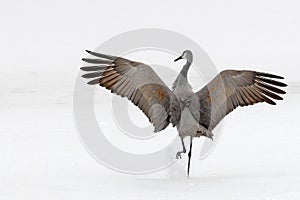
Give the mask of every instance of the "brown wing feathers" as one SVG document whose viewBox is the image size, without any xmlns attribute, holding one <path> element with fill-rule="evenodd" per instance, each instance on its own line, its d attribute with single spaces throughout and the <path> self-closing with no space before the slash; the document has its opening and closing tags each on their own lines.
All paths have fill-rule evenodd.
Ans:
<svg viewBox="0 0 300 200">
<path fill-rule="evenodd" d="M 111 56 L 89 51 L 87 51 L 89 54 L 102 58 L 98 59 L 85 58 L 82 60 L 88 63 L 97 64 L 94 66 L 90 66 L 82 67 L 81 70 L 90 72 L 81 76 L 84 78 L 94 79 L 87 83 L 91 85 L 99 84 L 112 92 L 124 97 L 126 97 L 142 110 L 153 124 L 155 128 L 155 133 L 167 127 L 170 122 L 175 126 L 178 122 L 180 117 L 180 111 L 176 113 L 172 112 L 179 103 L 176 97 L 151 68 L 145 64 L 131 61 L 120 57 Z"/>
<path fill-rule="evenodd" d="M 284 99 L 279 94 L 285 94 L 286 92 L 278 87 L 284 87 L 288 85 L 273 79 L 285 79 L 282 77 L 277 75 L 259 72 L 252 71 L 224 70 L 208 84 L 197 93 L 201 107 L 205 104 L 206 108 L 200 108 L 200 122 L 211 129 L 213 129 L 226 115 L 239 106 L 246 106 L 255 104 L 261 102 L 265 102 L 272 105 L 276 105 L 275 100 L 280 100 Z"/>
<path fill-rule="evenodd" d="M 252 71 L 240 71 L 230 70 L 221 72 L 221 76 L 224 82 L 225 87 L 233 88 L 232 92 L 229 92 L 227 95 L 231 96 L 232 95 L 236 96 L 239 100 L 238 102 L 240 106 L 252 105 L 252 104 L 260 102 L 266 102 L 273 105 L 277 104 L 271 99 L 280 100 L 284 99 L 277 94 L 285 94 L 286 92 L 277 87 L 283 87 L 288 86 L 284 83 L 280 82 L 272 79 L 283 79 L 283 77 L 271 74 L 264 73 Z"/>
</svg>

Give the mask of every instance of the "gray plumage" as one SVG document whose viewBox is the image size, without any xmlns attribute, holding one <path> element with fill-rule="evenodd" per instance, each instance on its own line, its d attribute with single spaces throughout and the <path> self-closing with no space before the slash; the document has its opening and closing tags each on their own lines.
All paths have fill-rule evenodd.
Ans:
<svg viewBox="0 0 300 200">
<path fill-rule="evenodd" d="M 81 70 L 89 72 L 81 77 L 93 79 L 87 83 L 91 85 L 99 84 L 114 93 L 128 99 L 142 110 L 154 127 L 154 132 L 158 132 L 166 128 L 170 123 L 177 128 L 183 146 L 183 150 L 177 153 L 176 158 L 181 158 L 181 154 L 187 152 L 182 140 L 187 136 L 191 136 L 188 166 L 188 176 L 189 174 L 192 145 L 192 138 L 203 136 L 213 139 L 212 131 L 225 116 L 239 106 L 247 106 L 262 102 L 275 105 L 274 100 L 283 100 L 279 95 L 286 92 L 279 88 L 288 85 L 273 79 L 284 79 L 281 76 L 260 72 L 245 70 L 225 70 L 220 73 L 198 92 L 193 92 L 192 88 L 188 82 L 187 74 L 193 60 L 192 51 L 186 50 L 180 57 L 174 60 L 185 59 L 187 61 L 173 83 L 171 91 L 167 86 L 159 77 L 150 66 L 142 63 L 132 61 L 119 57 L 111 56 L 89 51 L 87 53 L 100 58 L 98 59 L 84 58 L 83 61 L 96 65 L 82 67 Z"/>
</svg>

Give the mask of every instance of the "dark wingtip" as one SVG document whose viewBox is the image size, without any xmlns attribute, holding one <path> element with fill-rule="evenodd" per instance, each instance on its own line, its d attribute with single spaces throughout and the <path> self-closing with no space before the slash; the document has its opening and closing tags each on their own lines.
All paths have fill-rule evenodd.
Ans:
<svg viewBox="0 0 300 200">
<path fill-rule="evenodd" d="M 271 105 L 276 105 L 276 104 L 273 100 L 269 99 L 265 101 L 267 103 Z"/>
<path fill-rule="evenodd" d="M 86 59 L 87 58 L 82 58 L 82 62 L 83 60 L 85 63 Z"/>
<path fill-rule="evenodd" d="M 272 78 L 280 79 L 284 79 L 284 77 L 278 75 L 267 73 L 261 72 L 257 72 L 257 75 L 260 76 Z"/>
<path fill-rule="evenodd" d="M 283 79 L 285 78 L 282 76 L 272 74 L 272 77 L 270 78 Z"/>
<path fill-rule="evenodd" d="M 94 85 L 99 84 L 99 80 L 101 79 L 97 78 L 99 79 L 97 79 L 92 80 L 86 83 L 89 85 Z"/>
<path fill-rule="evenodd" d="M 84 50 L 88 53 L 90 53 L 92 52 L 88 50 Z"/>
<path fill-rule="evenodd" d="M 282 91 L 278 94 L 284 94 L 282 95 L 286 94 L 286 91 Z"/>
<path fill-rule="evenodd" d="M 89 78 L 88 75 L 89 74 L 85 74 L 80 76 L 83 78 Z"/>
</svg>

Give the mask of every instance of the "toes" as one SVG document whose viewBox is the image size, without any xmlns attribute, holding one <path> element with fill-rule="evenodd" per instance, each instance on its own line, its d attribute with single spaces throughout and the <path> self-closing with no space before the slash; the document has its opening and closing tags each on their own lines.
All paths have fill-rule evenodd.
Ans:
<svg viewBox="0 0 300 200">
<path fill-rule="evenodd" d="M 181 158 L 181 153 L 177 153 L 176 155 L 176 159 L 181 159 L 182 157 Z"/>
</svg>

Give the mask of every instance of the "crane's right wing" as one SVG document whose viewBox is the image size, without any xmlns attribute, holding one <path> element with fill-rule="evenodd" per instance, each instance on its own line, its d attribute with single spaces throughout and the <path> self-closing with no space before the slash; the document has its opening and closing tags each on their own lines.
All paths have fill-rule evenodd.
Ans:
<svg viewBox="0 0 300 200">
<path fill-rule="evenodd" d="M 196 97 L 198 104 L 192 104 L 199 106 L 198 113 L 194 112 L 196 117 L 202 125 L 211 130 L 229 113 L 239 106 L 241 107 L 255 104 L 261 102 L 265 102 L 272 105 L 277 104 L 271 99 L 280 100 L 284 99 L 277 94 L 285 94 L 286 92 L 278 88 L 287 86 L 288 85 L 273 79 L 283 79 L 283 77 L 271 74 L 261 72 L 242 70 L 225 70 L 219 74 L 210 82 L 204 87 L 196 93 Z"/>
<path fill-rule="evenodd" d="M 111 56 L 89 51 L 86 52 L 101 59 L 82 58 L 83 61 L 88 63 L 97 64 L 92 66 L 81 67 L 81 70 L 90 72 L 81 77 L 93 79 L 87 83 L 93 85 L 99 84 L 101 86 L 123 97 L 127 97 L 130 101 L 140 108 L 148 118 L 155 128 L 154 132 L 158 132 L 164 129 L 171 123 L 175 126 L 178 124 L 181 114 L 178 98 L 174 94 L 159 77 L 150 66 L 142 63 L 132 61 L 119 57 Z"/>
</svg>

